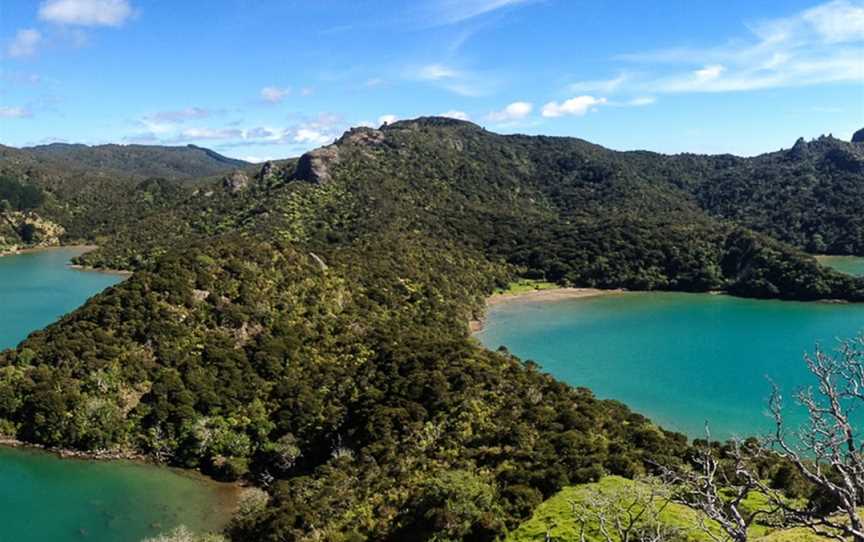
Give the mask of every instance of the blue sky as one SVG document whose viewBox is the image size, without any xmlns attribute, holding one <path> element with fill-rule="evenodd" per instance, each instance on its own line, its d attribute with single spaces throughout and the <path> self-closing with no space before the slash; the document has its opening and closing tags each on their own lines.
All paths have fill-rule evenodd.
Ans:
<svg viewBox="0 0 864 542">
<path fill-rule="evenodd" d="M 295 0 L 16 0 L 0 2 L 0 143 L 21 146 L 51 142 L 199 144 L 231 156 L 257 160 L 292 156 L 330 141 L 351 125 L 377 125 L 390 119 L 441 114 L 469 119 L 497 132 L 577 136 L 615 149 L 646 149 L 664 152 L 728 152 L 749 155 L 791 146 L 798 136 L 810 138 L 829 133 L 845 139 L 864 124 L 864 0 L 804 1 L 753 1 L 451 0 L 377 1 Z"/>
</svg>

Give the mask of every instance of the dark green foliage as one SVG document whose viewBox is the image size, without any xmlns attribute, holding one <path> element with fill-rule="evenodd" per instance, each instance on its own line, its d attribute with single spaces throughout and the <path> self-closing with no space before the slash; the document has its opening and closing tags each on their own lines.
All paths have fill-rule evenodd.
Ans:
<svg viewBox="0 0 864 542">
<path fill-rule="evenodd" d="M 25 211 L 31 210 L 40 206 L 44 201 L 44 194 L 38 187 L 28 184 L 22 183 L 13 178 L 5 176 L 0 176 L 0 202 L 5 202 L 8 206 L 6 210 Z M 1 207 L 0 211 L 4 211 Z"/>
<path fill-rule="evenodd" d="M 276 478 L 273 503 L 260 516 L 234 528 L 237 539 L 290 540 L 314 528 L 326 530 L 335 539 L 352 533 L 375 539 L 429 539 L 434 533 L 487 541 L 531 512 L 528 503 L 552 494 L 566 484 L 592 480 L 607 472 L 623 474 L 642 471 L 647 457 L 678 457 L 687 445 L 682 437 L 663 432 L 617 403 L 598 401 L 589 392 L 564 385 L 509 356 L 485 350 L 469 338 L 464 324 L 489 290 L 506 282 L 507 270 L 447 244 L 404 236 L 352 243 L 318 254 L 317 259 L 289 245 L 233 238 L 171 254 L 44 331 L 35 333 L 19 349 L 0 355 L 0 366 L 11 375 L 0 389 L 0 417 L 18 428 L 18 437 L 48 445 L 89 449 L 112 447 L 143 450 L 178 465 L 200 468 L 226 480 L 250 473 L 253 479 Z"/>
<path fill-rule="evenodd" d="M 466 320 L 481 313 L 484 297 L 519 274 L 571 285 L 696 291 L 719 290 L 755 297 L 864 300 L 864 281 L 826 270 L 800 249 L 860 253 L 861 155 L 848 144 L 827 139 L 755 159 L 613 152 L 576 139 L 495 135 L 468 123 L 444 119 L 398 122 L 381 131 L 362 129 L 347 133 L 337 145 L 297 160 L 266 166 L 241 190 L 227 190 L 220 178 L 185 181 L 157 178 L 94 176 L 92 170 L 63 175 L 32 162 L 34 155 L 1 148 L 0 169 L 22 171 L 48 195 L 39 210 L 66 226 L 70 238 L 98 240 L 102 248 L 81 258 L 88 265 L 138 270 L 135 275 L 0 357 L 0 427 L 15 429 L 19 438 L 52 446 L 138 450 L 179 466 L 196 467 L 224 480 L 246 478 L 269 488 L 270 504 L 234 521 L 229 531 L 234 540 L 291 541 L 315 535 L 326 540 L 492 540 L 565 485 L 596 480 L 608 473 L 632 477 L 654 464 L 672 465 L 688 452 L 686 438 L 663 431 L 617 402 L 596 400 L 588 390 L 565 385 L 503 352 L 487 352 L 467 335 Z M 799 482 L 766 466 L 766 478 L 791 489 Z M 771 206 L 781 201 L 795 212 L 779 213 Z"/>
<path fill-rule="evenodd" d="M 23 149 L 39 159 L 53 162 L 59 165 L 76 169 L 93 170 L 101 173 L 110 172 L 139 177 L 163 177 L 175 179 L 186 179 L 213 175 L 248 166 L 247 162 L 226 157 L 211 150 L 190 145 L 186 146 L 104 145 L 91 146 L 79 144 L 53 143 Z"/>
</svg>

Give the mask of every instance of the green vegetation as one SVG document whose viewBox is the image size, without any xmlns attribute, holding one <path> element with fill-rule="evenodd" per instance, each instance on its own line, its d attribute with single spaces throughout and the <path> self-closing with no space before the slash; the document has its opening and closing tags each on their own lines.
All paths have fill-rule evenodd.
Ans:
<svg viewBox="0 0 864 542">
<path fill-rule="evenodd" d="M 65 240 L 92 240 L 102 247 L 79 260 L 91 266 L 137 270 L 134 276 L 0 356 L 0 429 L 23 440 L 49 446 L 140 451 L 170 464 L 199 469 L 224 480 L 246 479 L 266 488 L 271 498 L 241 512 L 225 533 L 233 540 L 494 540 L 520 525 L 540 503 L 566 487 L 616 475 L 631 478 L 651 470 L 652 462 L 673 466 L 687 460 L 687 439 L 660 429 L 617 402 L 596 400 L 589 390 L 567 386 L 504 352 L 487 352 L 469 337 L 464 322 L 481 314 L 484 297 L 525 276 L 515 289 L 536 289 L 559 285 L 697 291 L 724 289 L 741 296 L 864 301 L 864 280 L 825 269 L 803 251 L 821 237 L 825 250 L 861 254 L 860 194 L 850 187 L 845 198 L 834 198 L 832 190 L 860 180 L 861 154 L 841 141 L 821 140 L 799 159 L 786 152 L 756 159 L 617 153 L 576 139 L 496 135 L 464 122 L 432 118 L 349 132 L 335 145 L 293 160 L 223 177 L 233 165 L 220 160 L 199 179 L 149 177 L 161 150 L 98 148 L 118 153 L 107 176 L 92 167 L 95 149 L 0 149 L 0 171 L 46 193 L 36 211 L 66 227 Z M 786 228 L 767 207 L 743 221 L 718 201 L 741 191 L 748 205 L 769 204 L 786 177 L 765 178 L 759 165 L 793 158 L 807 163 L 780 170 L 794 176 L 815 170 L 822 189 L 783 194 L 784 206 L 800 196 L 809 213 L 798 234 L 773 238 Z"/>
<path fill-rule="evenodd" d="M 12 211 L 25 211 L 35 209 L 44 203 L 44 195 L 41 190 L 35 186 L 21 183 L 11 177 L 0 176 L 0 213 Z"/>
<path fill-rule="evenodd" d="M 574 507 L 597 495 L 625 495 L 641 482 L 614 476 L 608 476 L 595 483 L 566 487 L 536 508 L 531 518 L 505 537 L 505 542 L 546 542 L 548 534 L 554 542 L 579 541 L 580 527 L 574 512 Z M 679 533 L 673 542 L 711 542 L 712 537 L 700 530 L 700 513 L 684 505 L 673 502 L 667 505 L 660 514 L 660 522 Z M 783 529 L 757 523 L 750 527 L 750 538 L 755 542 L 819 542 L 827 540 L 801 528 Z M 756 497 L 751 495 L 749 507 L 751 513 L 765 504 Z M 720 528 L 710 520 L 705 523 L 715 536 L 722 538 Z M 586 542 L 605 542 L 605 538 L 589 535 Z M 596 530 L 597 524 L 587 526 L 589 531 Z"/>
<path fill-rule="evenodd" d="M 514 294 L 519 294 L 529 292 L 546 290 L 558 288 L 559 285 L 552 282 L 521 278 L 508 284 L 506 288 L 498 288 L 495 290 L 495 294 L 507 295 Z"/>
</svg>

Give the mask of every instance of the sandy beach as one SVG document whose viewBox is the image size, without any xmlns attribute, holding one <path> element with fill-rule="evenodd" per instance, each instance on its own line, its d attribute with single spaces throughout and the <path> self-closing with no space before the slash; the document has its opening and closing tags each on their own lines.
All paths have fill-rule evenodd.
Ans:
<svg viewBox="0 0 864 542">
<path fill-rule="evenodd" d="M 550 302 L 584 298 L 617 293 L 623 293 L 623 289 L 608 290 L 592 288 L 567 288 L 563 287 L 514 293 L 495 294 L 486 299 L 486 308 L 497 305 L 518 302 Z M 469 321 L 469 329 L 472 334 L 482 331 L 484 323 L 484 318 Z"/>
</svg>

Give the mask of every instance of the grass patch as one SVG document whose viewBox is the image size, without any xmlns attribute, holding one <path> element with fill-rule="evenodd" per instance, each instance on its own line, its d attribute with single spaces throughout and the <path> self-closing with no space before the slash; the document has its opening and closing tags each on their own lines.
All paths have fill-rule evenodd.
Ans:
<svg viewBox="0 0 864 542">
<path fill-rule="evenodd" d="M 624 490 L 637 482 L 615 476 L 609 476 L 596 483 L 567 487 L 557 494 L 543 503 L 534 512 L 532 518 L 522 524 L 505 538 L 505 542 L 544 542 L 548 533 L 555 542 L 579 541 L 579 527 L 574 516 L 572 503 L 584 502 L 585 498 L 598 492 L 613 493 Z M 710 542 L 711 538 L 699 530 L 699 513 L 687 506 L 672 503 L 665 509 L 660 517 L 662 522 L 681 531 L 682 541 L 693 542 Z M 750 530 L 751 539 L 755 542 L 822 542 L 829 539 L 816 536 L 808 530 L 803 528 L 780 530 L 773 530 L 763 525 L 753 525 Z M 753 497 L 749 504 L 757 508 L 760 503 L 759 497 Z M 589 537 L 589 542 L 605 542 L 605 540 Z M 715 531 L 720 534 L 719 528 Z"/>
<path fill-rule="evenodd" d="M 495 294 L 503 295 L 504 294 L 519 294 L 536 291 L 555 289 L 560 287 L 558 284 L 550 282 L 532 279 L 525 279 L 523 278 L 509 284 L 506 289 L 502 288 L 496 289 Z"/>
</svg>

